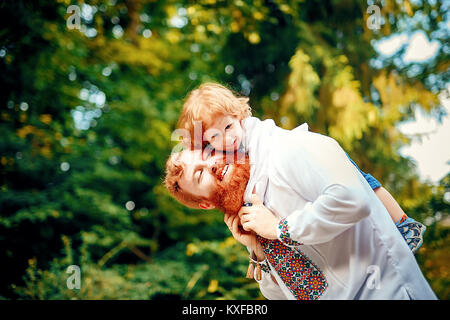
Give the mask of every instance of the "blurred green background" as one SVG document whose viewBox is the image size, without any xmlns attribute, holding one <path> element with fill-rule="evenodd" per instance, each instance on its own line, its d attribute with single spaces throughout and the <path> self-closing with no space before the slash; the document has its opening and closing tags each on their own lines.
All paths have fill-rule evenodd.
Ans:
<svg viewBox="0 0 450 320">
<path fill-rule="evenodd" d="M 331 136 L 337 140 L 364 171 L 372 173 L 390 191 L 409 215 L 427 225 L 426 241 L 417 256 L 421 269 L 440 299 L 450 298 L 450 245 L 449 222 L 450 174 L 435 184 L 420 179 L 414 162 L 398 152 L 412 141 L 398 129 L 398 124 L 413 119 L 417 108 L 439 121 L 446 115 L 437 96 L 446 91 L 449 81 L 449 1 L 394 0 L 372 1 L 348 0 L 274 1 L 150 1 L 146 0 L 50 1 L 5 1 L 0 2 L 0 265 L 0 299 L 263 299 L 255 282 L 245 278 L 248 252 L 232 238 L 219 212 L 201 212 L 185 208 L 169 197 L 162 184 L 165 161 L 176 143 L 170 139 L 186 94 L 204 81 L 219 81 L 248 96 L 255 116 L 273 118 L 278 125 L 289 129 L 307 121 L 311 130 Z M 411 34 L 418 31 L 440 44 L 437 53 L 426 61 L 406 62 L 402 60 L 406 46 L 387 56 L 374 49 L 378 41 L 397 34 Z M 73 264 L 81 266 L 81 289 L 68 290 L 66 268 Z M 374 28 L 373 12 L 366 12 L 370 4 L 380 7 L 380 29 Z M 76 5 L 75 11 L 66 12 L 70 5 Z M 442 148 L 448 148 L 448 142 L 442 141 Z"/>
</svg>

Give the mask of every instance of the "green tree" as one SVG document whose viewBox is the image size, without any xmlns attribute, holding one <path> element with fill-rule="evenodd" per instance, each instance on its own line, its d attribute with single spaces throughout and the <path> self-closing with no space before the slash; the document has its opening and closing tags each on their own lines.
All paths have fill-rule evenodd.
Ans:
<svg viewBox="0 0 450 320">
<path fill-rule="evenodd" d="M 448 191 L 448 180 L 436 187 L 419 181 L 412 162 L 398 154 L 399 148 L 410 141 L 395 128 L 400 121 L 413 118 L 415 108 L 422 108 L 439 118 L 441 109 L 437 97 L 448 81 L 448 32 L 439 32 L 448 9 L 444 3 L 423 1 L 386 1 L 380 8 L 384 23 L 379 31 L 367 29 L 367 4 L 360 1 L 213 1 L 176 1 L 98 0 L 90 1 L 0 1 L 0 82 L 5 94 L 0 96 L 0 258 L 1 264 L 0 295 L 7 298 L 140 298 L 261 298 L 256 283 L 245 279 L 246 251 L 231 238 L 219 212 L 203 213 L 185 208 L 171 199 L 161 184 L 165 161 L 176 142 L 170 140 L 185 95 L 198 84 L 211 80 L 226 83 L 249 97 L 255 116 L 272 118 L 287 129 L 307 121 L 312 130 L 335 137 L 362 169 L 372 173 L 390 190 L 408 213 L 422 221 L 432 217 L 423 254 L 418 257 L 422 267 L 441 299 L 448 297 L 448 267 L 429 263 L 442 255 L 448 240 L 448 228 L 441 223 L 449 212 L 443 195 Z M 441 46 L 436 57 L 424 64 L 403 65 L 396 62 L 402 51 L 388 59 L 380 59 L 371 42 L 395 33 L 424 30 L 430 39 L 440 40 Z M 69 264 L 79 264 L 85 271 L 83 288 L 78 292 L 70 291 L 60 285 Z M 68 5 L 78 5 L 81 13 L 80 29 L 68 29 Z M 410 76 L 413 68 L 420 69 L 419 75 Z"/>
</svg>

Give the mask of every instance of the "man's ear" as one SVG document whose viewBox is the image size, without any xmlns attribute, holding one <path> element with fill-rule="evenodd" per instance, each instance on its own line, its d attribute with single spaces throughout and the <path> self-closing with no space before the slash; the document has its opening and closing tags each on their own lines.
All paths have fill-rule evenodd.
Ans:
<svg viewBox="0 0 450 320">
<path fill-rule="evenodd" d="M 200 208 L 203 209 L 207 210 L 214 209 L 215 207 L 215 206 L 212 202 L 206 201 L 202 201 L 199 205 Z"/>
</svg>

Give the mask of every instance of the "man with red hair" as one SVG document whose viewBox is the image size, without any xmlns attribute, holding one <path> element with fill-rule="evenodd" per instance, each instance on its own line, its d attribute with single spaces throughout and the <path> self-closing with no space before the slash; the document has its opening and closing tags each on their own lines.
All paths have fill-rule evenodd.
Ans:
<svg viewBox="0 0 450 320">
<path fill-rule="evenodd" d="M 399 232 L 383 205 L 342 149 L 334 139 L 305 130 L 278 130 L 268 134 L 256 148 L 260 148 L 257 152 L 268 156 L 242 161 L 234 161 L 206 150 L 186 150 L 172 154 L 167 162 L 165 185 L 173 196 L 184 205 L 194 208 L 209 209 L 218 208 L 226 214 L 224 220 L 237 240 L 246 246 L 256 267 L 253 273 L 263 295 L 269 299 L 436 299 L 435 295 L 424 278 L 411 251 Z"/>
</svg>

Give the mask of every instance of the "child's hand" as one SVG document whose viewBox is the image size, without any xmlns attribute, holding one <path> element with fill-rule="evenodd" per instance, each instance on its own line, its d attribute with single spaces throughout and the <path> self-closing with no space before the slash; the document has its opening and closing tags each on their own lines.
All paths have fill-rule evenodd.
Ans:
<svg viewBox="0 0 450 320">
<path fill-rule="evenodd" d="M 233 215 L 225 212 L 224 221 L 228 227 L 232 234 L 235 240 L 248 247 L 252 248 L 253 251 L 257 252 L 258 242 L 256 238 L 256 234 L 254 232 L 248 231 L 243 230 L 241 226 L 239 225 L 240 219 L 237 214 Z"/>
<path fill-rule="evenodd" d="M 251 198 L 252 206 L 247 207 L 247 206 L 241 208 L 238 214 L 240 218 L 243 229 L 247 231 L 253 231 L 263 237 L 267 239 L 277 239 L 277 227 L 279 222 L 272 212 L 264 206 L 262 202 L 256 194 L 252 194 Z"/>
</svg>

